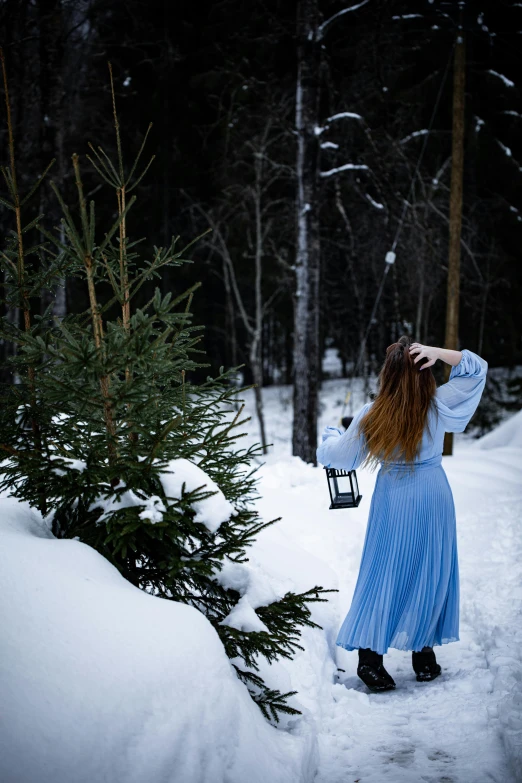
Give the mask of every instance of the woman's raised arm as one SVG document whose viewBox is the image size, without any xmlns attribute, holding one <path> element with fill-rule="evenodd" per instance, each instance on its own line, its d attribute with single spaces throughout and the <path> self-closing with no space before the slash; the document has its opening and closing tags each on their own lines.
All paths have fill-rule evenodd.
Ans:
<svg viewBox="0 0 522 783">
<path fill-rule="evenodd" d="M 449 381 L 438 388 L 436 394 L 436 402 L 438 413 L 442 418 L 447 432 L 463 432 L 479 404 L 484 389 L 488 367 L 487 362 L 469 350 L 462 350 L 461 355 L 461 360 L 452 367 Z"/>
<path fill-rule="evenodd" d="M 359 424 L 372 403 L 367 403 L 356 415 L 347 430 L 343 433 L 336 427 L 326 427 L 322 434 L 322 441 L 317 450 L 317 459 L 323 466 L 347 470 L 356 469 L 363 462 L 367 454 L 365 437 L 360 431 Z"/>
</svg>

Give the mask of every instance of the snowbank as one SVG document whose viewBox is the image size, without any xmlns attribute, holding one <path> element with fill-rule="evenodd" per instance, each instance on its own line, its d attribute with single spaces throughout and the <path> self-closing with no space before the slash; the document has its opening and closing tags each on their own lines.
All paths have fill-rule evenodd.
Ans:
<svg viewBox="0 0 522 783">
<path fill-rule="evenodd" d="M 0 572 L 0 609 L 2 632 L 0 638 L 0 778 L 3 783 L 240 783 L 299 783 L 310 780 L 315 766 L 313 740 L 306 736 L 307 722 L 297 721 L 295 730 L 281 731 L 269 726 L 234 673 L 217 635 L 203 615 L 187 606 L 153 597 L 133 587 L 99 554 L 79 541 L 57 540 L 41 525 L 38 515 L 12 499 L 0 500 L 0 550 L 3 554 Z"/>
<path fill-rule="evenodd" d="M 476 442 L 479 449 L 488 449 L 506 447 L 522 448 L 522 411 L 520 411 L 502 423 L 492 431 L 481 438 Z"/>
</svg>

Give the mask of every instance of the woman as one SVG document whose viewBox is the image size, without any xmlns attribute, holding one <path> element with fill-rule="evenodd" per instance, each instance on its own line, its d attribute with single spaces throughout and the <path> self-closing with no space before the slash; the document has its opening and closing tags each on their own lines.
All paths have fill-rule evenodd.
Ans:
<svg viewBox="0 0 522 783">
<path fill-rule="evenodd" d="M 379 390 L 374 402 L 363 406 L 345 433 L 333 427 L 326 427 L 317 454 L 318 461 L 326 467 L 352 470 L 363 464 L 381 465 L 374 490 L 358 579 L 350 610 L 340 630 L 336 644 L 348 650 L 359 649 L 358 675 L 372 691 L 383 691 L 395 688 L 395 683 L 383 665 L 383 657 L 389 647 L 412 651 L 412 663 L 418 681 L 431 681 L 441 673 L 432 647 L 459 640 L 459 586 L 455 512 L 452 494 L 441 461 L 444 432 L 462 432 L 476 409 L 484 388 L 488 363 L 469 351 L 457 351 L 425 346 L 403 337 L 388 348 L 379 379 Z M 437 388 L 431 368 L 438 359 L 452 366 L 449 382 Z"/>
</svg>

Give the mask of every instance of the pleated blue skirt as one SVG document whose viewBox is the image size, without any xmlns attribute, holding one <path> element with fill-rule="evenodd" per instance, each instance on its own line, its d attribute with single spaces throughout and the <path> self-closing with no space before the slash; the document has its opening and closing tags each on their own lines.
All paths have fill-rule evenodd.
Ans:
<svg viewBox="0 0 522 783">
<path fill-rule="evenodd" d="M 338 635 L 336 644 L 346 649 L 369 648 L 380 654 L 386 653 L 389 648 L 420 651 L 423 647 L 443 644 L 459 640 L 459 583 L 455 509 L 451 490 L 439 456 L 415 464 L 415 469 L 397 463 L 388 470 L 380 470 L 373 495 L 359 574 L 351 607 Z"/>
</svg>

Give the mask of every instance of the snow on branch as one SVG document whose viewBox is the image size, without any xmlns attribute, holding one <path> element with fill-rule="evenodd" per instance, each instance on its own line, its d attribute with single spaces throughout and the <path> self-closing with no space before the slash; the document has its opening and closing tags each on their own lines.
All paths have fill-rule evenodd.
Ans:
<svg viewBox="0 0 522 783">
<path fill-rule="evenodd" d="M 411 139 L 422 136 L 428 135 L 431 132 L 427 129 L 421 129 L 423 130 L 419 130 L 412 133 L 400 140 L 399 144 L 404 144 L 411 140 Z"/>
<path fill-rule="evenodd" d="M 321 149 L 339 149 L 339 145 L 335 143 L 328 141 L 327 141 L 320 144 Z"/>
<path fill-rule="evenodd" d="M 496 141 L 507 157 L 512 157 L 512 152 L 510 148 L 503 144 L 500 140 L 496 139 Z"/>
<path fill-rule="evenodd" d="M 475 133 L 479 132 L 481 128 L 485 123 L 481 118 L 476 115 L 475 118 L 476 121 L 475 126 Z"/>
<path fill-rule="evenodd" d="M 327 118 L 327 122 L 332 122 L 341 119 L 346 118 L 350 118 L 359 120 L 363 120 L 362 116 L 356 113 L 350 112 L 342 112 L 331 116 Z"/>
<path fill-rule="evenodd" d="M 519 113 L 519 112 L 512 110 L 505 110 L 501 112 L 503 114 L 513 116 L 520 118 L 522 118 L 522 114 Z"/>
<path fill-rule="evenodd" d="M 363 1 L 347 8 L 343 9 L 332 16 L 320 25 L 317 29 L 317 40 L 321 40 L 324 34 L 327 27 L 333 22 L 347 13 L 357 10 L 367 4 L 370 0 L 361 0 Z"/>
<path fill-rule="evenodd" d="M 509 79 L 504 75 L 491 69 L 486 72 L 502 80 L 507 87 L 515 87 L 515 83 Z"/>
<path fill-rule="evenodd" d="M 417 14 L 414 13 L 410 14 L 398 15 L 392 16 L 392 20 L 410 19 L 417 18 L 424 18 L 424 14 Z"/>
<path fill-rule="evenodd" d="M 369 170 L 369 166 L 361 164 L 355 164 L 349 163 L 320 173 L 320 176 L 324 178 L 332 176 L 343 171 L 354 170 Z"/>
<path fill-rule="evenodd" d="M 374 207 L 379 210 L 383 210 L 385 206 L 381 203 L 376 201 L 371 197 L 369 193 L 365 193 L 364 195 L 365 197 L 370 203 Z"/>
</svg>

